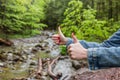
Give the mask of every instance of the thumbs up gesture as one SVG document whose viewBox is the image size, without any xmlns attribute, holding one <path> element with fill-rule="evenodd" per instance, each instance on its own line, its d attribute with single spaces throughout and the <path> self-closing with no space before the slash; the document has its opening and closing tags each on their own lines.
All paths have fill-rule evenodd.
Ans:
<svg viewBox="0 0 120 80">
<path fill-rule="evenodd" d="M 66 44 L 66 43 L 68 40 L 63 34 L 59 26 L 58 28 L 58 34 L 53 35 L 52 37 L 53 41 L 57 44 L 64 44 L 62 45 Z"/>
<path fill-rule="evenodd" d="M 72 59 L 76 59 L 77 60 L 82 59 L 86 59 L 87 57 L 87 49 L 84 48 L 79 42 L 75 35 L 72 33 L 73 42 L 75 43 L 69 45 L 67 49 L 67 51 Z"/>
<path fill-rule="evenodd" d="M 79 42 L 75 35 L 72 33 L 73 42 L 75 43 L 69 45 L 67 49 L 67 51 L 72 59 L 78 59 L 76 60 L 82 59 L 86 59 L 87 57 L 87 49 L 84 48 Z M 59 26 L 58 29 L 58 34 L 53 35 L 52 37 L 53 41 L 57 44 L 63 44 L 63 45 L 67 43 L 68 39 L 64 36 Z"/>
</svg>

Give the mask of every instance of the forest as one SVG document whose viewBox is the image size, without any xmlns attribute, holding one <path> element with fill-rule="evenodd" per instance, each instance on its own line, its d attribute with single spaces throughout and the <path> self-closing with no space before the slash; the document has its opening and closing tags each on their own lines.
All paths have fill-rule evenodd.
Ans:
<svg viewBox="0 0 120 80">
<path fill-rule="evenodd" d="M 1 36 L 2 38 L 6 38 L 30 36 L 40 33 L 40 31 L 44 30 L 45 29 L 55 29 L 59 26 L 61 26 L 63 31 L 66 36 L 70 36 L 70 33 L 73 32 L 77 35 L 79 39 L 85 39 L 91 41 L 102 41 L 106 39 L 114 32 L 119 29 L 120 11 L 120 5 L 119 0 L 94 0 L 88 1 L 90 0 L 59 0 L 61 1 L 53 0 L 0 0 L 0 25 L 0 31 L 2 35 Z M 92 38 L 93 36 L 94 38 L 94 39 Z"/>
<path fill-rule="evenodd" d="M 115 32 L 120 28 L 120 0 L 0 0 L 0 80 L 34 80 L 38 79 L 41 80 L 50 80 L 51 77 L 54 80 L 58 80 L 58 75 L 55 76 L 50 74 L 52 70 L 51 71 L 51 66 L 54 64 L 55 60 L 58 60 L 58 57 L 55 59 L 50 63 L 50 60 L 47 60 L 48 57 L 52 58 L 54 57 L 47 53 L 51 53 L 53 55 L 55 55 L 59 53 L 64 56 L 63 60 L 67 62 L 65 58 L 66 54 L 66 50 L 64 45 L 59 47 L 61 51 L 59 51 L 58 47 L 59 46 L 52 42 L 51 37 L 54 34 L 58 33 L 58 27 L 60 26 L 61 29 L 63 33 L 66 37 L 71 37 L 71 33 L 74 33 L 77 37 L 78 39 L 82 40 L 98 42 L 98 43 L 102 42 L 107 39 Z M 48 69 L 49 67 L 50 72 L 48 71 L 50 78 L 48 79 L 48 77 L 43 79 L 43 76 L 41 79 L 41 75 L 45 76 L 48 76 L 46 72 L 45 75 L 41 74 L 41 72 L 40 63 L 44 57 L 47 63 L 46 63 L 42 65 L 46 68 L 45 64 L 49 64 Z M 23 64 L 27 65 L 31 65 L 19 74 L 15 72 L 11 73 L 11 70 L 15 70 L 19 72 L 18 70 L 22 68 L 19 66 Z M 82 61 L 82 67 L 87 67 L 86 62 Z M 40 73 L 40 75 L 38 75 L 34 74 L 36 66 L 38 70 L 37 73 Z M 111 73 L 108 75 L 109 79 L 104 78 L 106 76 L 101 76 L 105 79 L 108 80 L 112 77 Z M 67 75 L 62 77 L 60 80 L 68 80 L 68 79 L 64 79 L 69 76 Z M 90 80 L 99 80 L 101 79 L 96 79 L 97 77 L 93 78 L 90 78 Z M 102 72 L 95 72 L 92 74 L 96 75 Z M 31 78 L 31 76 L 36 79 L 29 79 L 28 78 L 28 77 Z M 34 72 L 29 72 L 29 77 L 28 75 L 28 71 L 33 71 Z M 104 73 L 104 69 L 102 74 L 106 74 L 108 73 Z M 32 70 L 30 70 L 31 68 L 30 68 L 32 64 Z M 32 60 L 33 61 L 29 62 L 31 58 Z M 112 69 L 114 71 L 118 69 Z M 27 79 L 25 78 L 27 74 Z M 109 69 L 107 72 L 109 73 Z M 74 80 L 78 80 L 76 79 L 72 79 Z M 75 63 L 77 62 L 72 61 Z M 24 63 L 27 62 L 27 64 Z M 61 56 L 60 59 L 61 61 Z M 56 69 L 55 67 L 54 70 Z M 7 77 L 4 76 L 9 76 Z M 80 79 L 83 80 L 85 79 Z M 45 72 L 44 70 L 42 69 Z"/>
</svg>

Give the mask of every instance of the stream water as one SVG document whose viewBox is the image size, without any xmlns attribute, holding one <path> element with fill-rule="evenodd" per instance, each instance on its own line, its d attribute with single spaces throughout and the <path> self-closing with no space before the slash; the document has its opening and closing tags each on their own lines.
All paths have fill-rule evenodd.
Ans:
<svg viewBox="0 0 120 80">
<path fill-rule="evenodd" d="M 40 79 L 35 78 L 34 74 L 32 74 L 36 71 L 38 64 L 38 57 L 42 58 L 43 59 L 50 58 L 54 58 L 60 54 L 60 50 L 58 45 L 57 45 L 52 41 L 51 37 L 54 33 L 54 31 L 45 31 L 38 35 L 34 36 L 30 38 L 21 39 L 17 39 L 11 40 L 14 42 L 14 46 L 8 47 L 4 46 L 0 46 L 0 80 L 40 80 Z M 63 57 L 58 60 L 54 67 L 53 69 L 52 67 L 53 73 L 58 74 L 56 73 L 60 72 L 62 73 L 62 77 L 58 80 L 68 80 L 69 77 L 76 72 L 75 68 L 72 67 L 72 60 L 68 57 L 63 56 Z M 52 80 L 50 79 L 52 78 L 48 77 L 46 67 L 43 68 L 45 68 L 43 72 L 44 72 L 45 75 L 41 80 Z"/>
</svg>

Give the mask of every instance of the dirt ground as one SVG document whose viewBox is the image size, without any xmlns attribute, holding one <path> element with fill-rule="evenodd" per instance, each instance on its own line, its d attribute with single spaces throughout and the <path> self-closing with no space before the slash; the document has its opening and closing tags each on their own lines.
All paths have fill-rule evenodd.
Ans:
<svg viewBox="0 0 120 80">
<path fill-rule="evenodd" d="M 120 68 L 111 68 L 107 69 L 103 69 L 92 71 L 88 71 L 81 74 L 77 73 L 70 78 L 69 80 L 120 80 Z"/>
</svg>

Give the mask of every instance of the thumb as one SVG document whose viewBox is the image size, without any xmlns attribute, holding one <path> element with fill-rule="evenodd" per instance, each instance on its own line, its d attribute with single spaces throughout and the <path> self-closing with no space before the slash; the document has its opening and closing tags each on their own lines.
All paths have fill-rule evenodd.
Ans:
<svg viewBox="0 0 120 80">
<path fill-rule="evenodd" d="M 73 32 L 72 35 L 72 36 L 74 43 L 79 43 L 78 39 L 77 38 L 74 34 Z"/>
<path fill-rule="evenodd" d="M 65 38 L 65 37 L 62 32 L 60 28 L 60 25 L 58 28 L 58 32 L 61 38 Z"/>
</svg>

